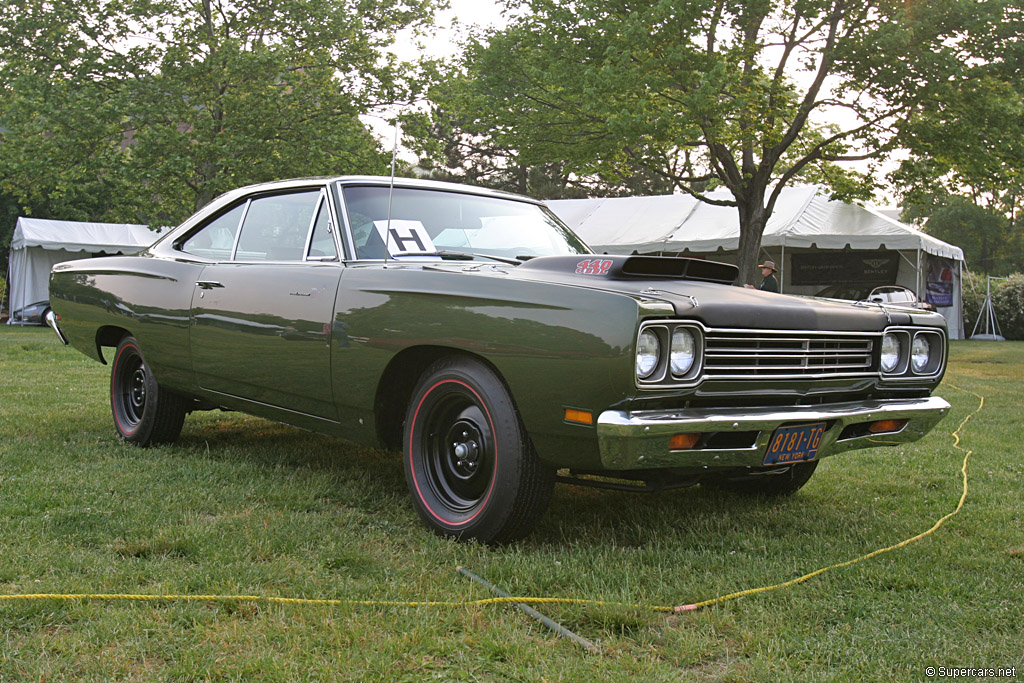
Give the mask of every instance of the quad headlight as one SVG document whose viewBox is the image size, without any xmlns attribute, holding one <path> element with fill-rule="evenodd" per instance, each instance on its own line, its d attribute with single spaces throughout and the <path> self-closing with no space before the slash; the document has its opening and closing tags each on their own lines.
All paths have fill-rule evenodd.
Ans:
<svg viewBox="0 0 1024 683">
<path fill-rule="evenodd" d="M 900 342 L 898 338 L 895 334 L 889 333 L 883 336 L 882 340 L 880 362 L 883 372 L 891 372 L 895 370 L 900 362 Z"/>
<path fill-rule="evenodd" d="M 672 333 L 670 353 L 670 368 L 673 375 L 679 377 L 684 376 L 692 367 L 696 358 L 697 345 L 693 334 L 688 328 L 678 328 Z"/>
<path fill-rule="evenodd" d="M 945 348 L 944 335 L 941 330 L 906 327 L 888 329 L 882 338 L 879 360 L 879 367 L 885 379 L 899 381 L 920 379 L 940 375 L 945 367 Z"/>
<path fill-rule="evenodd" d="M 911 351 L 911 361 L 913 369 L 916 373 L 922 373 L 929 366 L 931 359 L 931 344 L 925 335 L 917 335 L 914 339 Z"/>
<path fill-rule="evenodd" d="M 645 379 L 651 376 L 658 366 L 660 358 L 660 343 L 657 335 L 652 331 L 648 329 L 643 331 L 639 336 L 636 351 L 636 373 L 638 378 Z"/>
</svg>

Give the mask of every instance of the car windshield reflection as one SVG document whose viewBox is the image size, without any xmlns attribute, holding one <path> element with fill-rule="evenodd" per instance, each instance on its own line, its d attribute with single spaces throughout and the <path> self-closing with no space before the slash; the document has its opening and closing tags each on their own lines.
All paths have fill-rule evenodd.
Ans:
<svg viewBox="0 0 1024 683">
<path fill-rule="evenodd" d="M 384 259 L 386 242 L 389 257 L 403 256 L 445 258 L 477 258 L 514 263 L 540 256 L 587 254 L 591 250 L 548 211 L 537 204 L 507 199 L 452 192 L 406 188 L 368 187 L 344 187 L 342 191 L 358 259 Z"/>
</svg>

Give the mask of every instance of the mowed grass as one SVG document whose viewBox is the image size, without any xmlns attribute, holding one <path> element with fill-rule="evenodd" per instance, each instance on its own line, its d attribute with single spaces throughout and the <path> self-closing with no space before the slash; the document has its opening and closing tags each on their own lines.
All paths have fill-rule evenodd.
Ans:
<svg viewBox="0 0 1024 683">
<path fill-rule="evenodd" d="M 678 615 L 621 607 L 541 605 L 539 610 L 601 646 L 602 655 L 590 655 L 508 606 L 420 607 L 164 603 L 39 600 L 0 602 L 0 680 L 620 680 L 625 681 L 924 680 L 926 666 L 1015 667 L 1024 674 L 1024 576 L 1022 402 L 1024 344 L 958 342 L 941 394 L 953 404 L 953 412 L 928 438 L 909 446 L 852 453 L 823 461 L 811 483 L 791 499 L 769 503 L 697 488 L 652 495 L 560 487 L 538 531 L 516 546 L 494 549 L 442 540 L 421 526 L 408 500 L 399 456 L 234 413 L 198 413 L 189 417 L 178 444 L 139 450 L 116 439 L 108 406 L 108 368 L 58 343 L 49 330 L 2 328 L 0 337 L 0 594 L 55 593 L 230 594 L 393 601 L 472 600 L 491 596 L 454 571 L 461 564 L 515 594 L 673 606 L 794 578 L 918 534 L 954 508 L 960 495 L 962 452 L 954 449 L 951 433 L 985 396 L 985 406 L 962 430 L 962 448 L 973 450 L 967 506 L 937 532 L 916 544 L 792 587 Z"/>
</svg>

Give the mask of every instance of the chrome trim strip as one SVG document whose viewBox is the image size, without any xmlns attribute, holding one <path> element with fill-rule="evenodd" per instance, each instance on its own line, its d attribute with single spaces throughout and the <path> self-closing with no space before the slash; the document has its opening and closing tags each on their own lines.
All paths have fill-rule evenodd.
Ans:
<svg viewBox="0 0 1024 683">
<path fill-rule="evenodd" d="M 725 408 L 699 408 L 674 411 L 604 411 L 598 418 L 596 428 L 603 468 L 617 470 L 630 470 L 666 467 L 761 467 L 772 433 L 782 425 L 824 421 L 832 423 L 824 436 L 818 452 L 819 458 L 850 450 L 912 442 L 922 437 L 944 417 L 950 406 L 944 399 L 934 396 L 921 399 L 871 400 L 805 407 Z M 669 440 L 675 433 L 758 432 L 753 448 L 669 450 Z M 907 425 L 897 433 L 857 436 L 839 441 L 839 436 L 847 426 L 884 419 L 908 419 Z"/>
</svg>

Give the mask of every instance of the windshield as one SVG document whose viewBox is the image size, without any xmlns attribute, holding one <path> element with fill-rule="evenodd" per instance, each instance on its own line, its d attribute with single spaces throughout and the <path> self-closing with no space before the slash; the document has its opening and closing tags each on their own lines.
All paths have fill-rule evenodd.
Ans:
<svg viewBox="0 0 1024 683">
<path fill-rule="evenodd" d="M 389 187 L 344 187 L 342 191 L 358 259 L 384 259 L 386 242 L 390 257 L 437 257 L 469 255 L 485 258 L 489 256 L 522 261 L 533 257 L 591 253 L 587 246 L 543 207 L 527 202 L 431 189 L 394 188 L 389 219 Z"/>
</svg>

